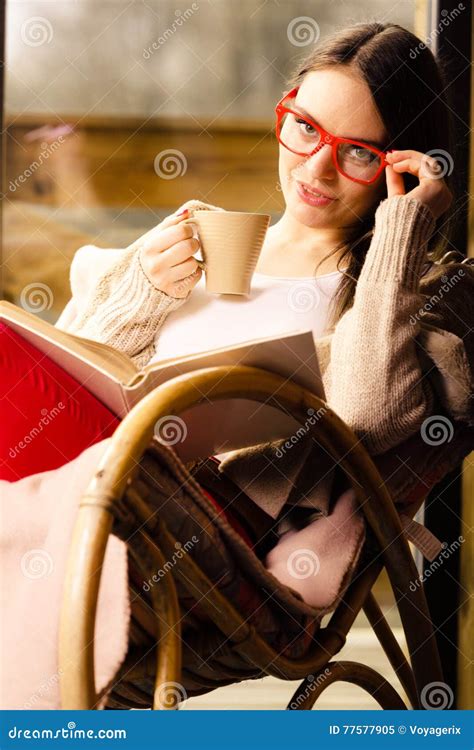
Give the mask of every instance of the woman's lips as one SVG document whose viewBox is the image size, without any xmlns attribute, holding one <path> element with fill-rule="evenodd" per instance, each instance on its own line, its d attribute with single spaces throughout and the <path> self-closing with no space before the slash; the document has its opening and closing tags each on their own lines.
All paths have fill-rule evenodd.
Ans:
<svg viewBox="0 0 474 750">
<path fill-rule="evenodd" d="M 305 187 L 306 186 L 302 183 L 298 181 L 296 183 L 296 188 L 299 196 L 303 201 L 309 205 L 314 206 L 325 206 L 331 203 L 336 199 L 332 198 L 329 198 L 323 195 L 318 195 L 314 192 Z"/>
</svg>

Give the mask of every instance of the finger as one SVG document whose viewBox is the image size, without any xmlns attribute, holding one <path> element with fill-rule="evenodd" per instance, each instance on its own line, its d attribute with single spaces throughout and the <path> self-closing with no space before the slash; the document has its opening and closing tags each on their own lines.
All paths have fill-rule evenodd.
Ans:
<svg viewBox="0 0 474 750">
<path fill-rule="evenodd" d="M 418 172 L 421 165 L 421 161 L 413 158 L 408 158 L 396 162 L 391 165 L 393 169 L 399 172 L 402 171 L 409 171 L 412 173 Z"/>
<path fill-rule="evenodd" d="M 135 241 L 132 246 L 144 247 L 155 242 L 156 239 L 164 229 L 175 226 L 179 226 L 183 222 L 190 217 L 189 211 L 179 216 L 176 214 L 172 214 L 164 218 L 162 222 L 151 229 Z"/>
<path fill-rule="evenodd" d="M 182 221 L 187 219 L 191 217 L 192 212 L 188 209 L 183 209 L 181 210 L 177 210 L 176 212 L 165 217 L 159 226 L 163 226 L 162 227 L 174 225 Z"/>
<path fill-rule="evenodd" d="M 162 266 L 173 267 L 187 260 L 199 250 L 201 246 L 198 239 L 191 237 L 191 238 L 178 242 L 160 254 L 160 262 Z"/>
<path fill-rule="evenodd" d="M 172 247 L 182 241 L 192 238 L 197 225 L 188 224 L 181 222 L 160 230 L 143 239 L 142 247 L 148 254 L 153 253 L 161 253 Z"/>
<path fill-rule="evenodd" d="M 202 275 L 202 270 L 198 267 L 193 273 L 187 276 L 187 277 L 175 282 L 171 282 L 173 290 L 173 296 L 179 297 L 183 297 L 187 296 L 189 292 L 198 282 Z"/>
<path fill-rule="evenodd" d="M 415 150 L 405 149 L 407 150 L 394 150 L 386 154 L 386 159 L 391 163 L 409 158 L 416 158 L 421 159 L 424 155 L 423 153 Z"/>
<path fill-rule="evenodd" d="M 420 181 L 424 179 L 439 179 L 441 175 L 441 167 L 435 159 L 426 155 L 422 155 L 422 159 L 414 158 L 405 159 L 392 164 L 392 166 L 396 172 L 400 173 L 406 171 L 416 176 Z"/>
<path fill-rule="evenodd" d="M 192 257 L 177 265 L 170 268 L 167 275 L 171 282 L 177 282 L 182 280 L 186 278 L 196 272 L 199 267 L 195 258 Z"/>
<path fill-rule="evenodd" d="M 387 193 L 388 197 L 396 195 L 405 195 L 405 188 L 403 178 L 401 174 L 397 174 L 394 170 L 390 164 L 385 169 L 387 189 Z"/>
</svg>

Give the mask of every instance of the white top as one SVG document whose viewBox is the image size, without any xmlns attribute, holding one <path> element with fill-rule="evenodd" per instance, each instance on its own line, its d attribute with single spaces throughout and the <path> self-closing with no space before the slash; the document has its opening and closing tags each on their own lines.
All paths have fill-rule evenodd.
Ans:
<svg viewBox="0 0 474 750">
<path fill-rule="evenodd" d="M 316 339 L 324 334 L 327 324 L 328 308 L 342 275 L 339 271 L 317 277 L 277 277 L 254 272 L 250 295 L 219 295 L 205 292 L 205 273 L 200 278 L 186 303 L 169 314 L 156 336 L 155 343 L 156 354 L 149 362 L 154 362 L 164 359 L 237 344 L 250 340 L 311 328 Z"/>
</svg>

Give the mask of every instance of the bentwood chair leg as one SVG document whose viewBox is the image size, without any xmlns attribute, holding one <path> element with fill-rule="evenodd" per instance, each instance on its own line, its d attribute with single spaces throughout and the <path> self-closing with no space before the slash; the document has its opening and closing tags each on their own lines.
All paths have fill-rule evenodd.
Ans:
<svg viewBox="0 0 474 750">
<path fill-rule="evenodd" d="M 297 689 L 287 707 L 290 710 L 307 710 L 312 709 L 317 700 L 324 690 L 332 684 L 340 681 L 352 683 L 360 687 L 370 694 L 384 710 L 402 710 L 406 709 L 404 702 L 393 687 L 376 671 L 364 665 L 355 662 L 345 661 L 338 662 L 329 662 L 326 667 L 317 674 L 308 676 Z"/>
<path fill-rule="evenodd" d="M 160 579 L 158 584 L 152 585 L 150 590 L 153 608 L 156 618 L 156 675 L 153 705 L 153 710 L 167 710 L 176 709 L 183 696 L 180 689 L 181 671 L 181 643 L 180 610 L 176 589 L 172 576 L 167 570 L 165 558 L 158 546 L 141 530 L 137 534 L 131 550 L 139 569 L 145 573 L 146 579 L 151 580 L 157 570 L 166 572 Z"/>
<path fill-rule="evenodd" d="M 392 587 L 404 631 L 407 644 L 418 697 L 415 705 L 420 706 L 420 697 L 424 687 L 434 682 L 443 682 L 443 675 L 435 633 L 424 592 L 421 587 L 414 590 L 410 587 L 410 582 L 417 579 L 418 573 L 412 556 L 407 543 L 400 532 L 398 539 L 393 533 L 384 538 L 394 541 L 383 545 L 383 554 L 387 571 Z"/>
<path fill-rule="evenodd" d="M 156 581 L 156 575 L 159 570 L 162 574 L 156 583 L 152 583 L 150 590 L 156 628 L 155 634 L 156 642 L 156 673 L 153 706 L 153 710 L 166 710 L 177 709 L 185 694 L 180 683 L 182 663 L 181 624 L 180 606 L 173 577 L 167 568 L 167 560 L 160 546 L 161 523 L 158 517 L 151 515 L 148 508 L 137 491 L 132 486 L 126 489 L 128 519 L 127 535 L 129 551 L 145 581 Z M 153 538 L 149 535 L 152 530 Z"/>
<path fill-rule="evenodd" d="M 419 702 L 413 672 L 381 610 L 373 594 L 369 593 L 363 608 L 366 615 L 391 665 L 398 677 L 414 709 L 419 708 Z"/>
</svg>

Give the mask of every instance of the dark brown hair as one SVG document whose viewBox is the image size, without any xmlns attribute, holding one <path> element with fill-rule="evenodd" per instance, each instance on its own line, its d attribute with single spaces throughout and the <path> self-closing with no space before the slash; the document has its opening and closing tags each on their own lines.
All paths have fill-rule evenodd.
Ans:
<svg viewBox="0 0 474 750">
<path fill-rule="evenodd" d="M 435 158 L 439 154 L 444 177 L 452 193 L 456 192 L 452 172 L 454 147 L 453 124 L 444 93 L 446 86 L 443 70 L 429 49 L 411 32 L 395 24 L 374 23 L 357 24 L 337 32 L 315 47 L 298 65 L 289 80 L 289 88 L 300 86 L 305 76 L 311 72 L 337 65 L 345 65 L 356 71 L 368 85 L 389 136 L 388 149 L 413 149 L 423 153 L 432 152 Z M 373 233 L 375 208 L 362 220 L 356 233 L 333 249 L 317 265 L 314 273 L 325 259 L 342 251 L 337 265 L 347 266 L 332 304 L 329 329 L 333 328 L 345 311 L 351 307 L 356 286 Z M 437 220 L 435 230 L 428 244 L 428 260 L 439 260 L 448 248 L 453 226 L 453 213 L 451 209 Z M 414 176 L 404 173 L 406 193 L 419 183 Z"/>
</svg>

